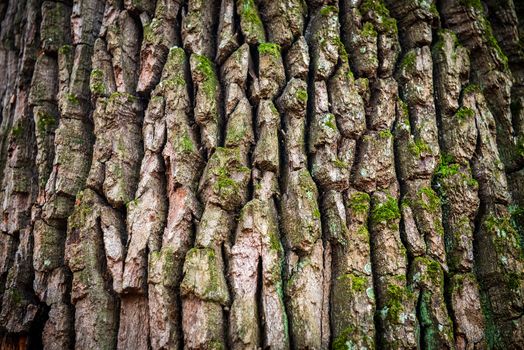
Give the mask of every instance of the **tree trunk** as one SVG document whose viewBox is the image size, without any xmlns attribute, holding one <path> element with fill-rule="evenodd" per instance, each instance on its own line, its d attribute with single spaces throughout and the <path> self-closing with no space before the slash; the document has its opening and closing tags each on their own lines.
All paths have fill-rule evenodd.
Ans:
<svg viewBox="0 0 524 350">
<path fill-rule="evenodd" d="M 0 349 L 524 349 L 524 46 L 524 4 L 511 0 L 213 0 L 4 0 L 0 2 L 0 178 L 2 182 L 0 196 Z"/>
</svg>

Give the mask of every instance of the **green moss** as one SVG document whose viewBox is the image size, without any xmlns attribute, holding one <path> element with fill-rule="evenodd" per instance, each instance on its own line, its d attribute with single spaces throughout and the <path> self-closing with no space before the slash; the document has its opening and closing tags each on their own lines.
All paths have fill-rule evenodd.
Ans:
<svg viewBox="0 0 524 350">
<path fill-rule="evenodd" d="M 269 106 L 272 113 L 276 115 L 279 115 L 279 113 L 274 104 L 272 103 L 270 103 Z M 306 95 L 306 100 L 307 98 L 307 93 Z"/>
<path fill-rule="evenodd" d="M 231 178 L 231 171 L 242 172 L 250 172 L 249 168 L 242 166 L 236 166 L 233 170 L 225 163 L 220 162 L 222 165 L 213 169 L 213 173 L 215 174 L 217 178 L 214 187 L 215 191 L 219 193 L 223 196 L 229 196 L 240 191 L 240 184 Z M 233 149 L 229 149 L 218 146 L 213 156 L 219 157 L 220 158 L 227 159 L 230 157 L 240 158 L 240 154 L 237 148 Z"/>
<path fill-rule="evenodd" d="M 127 93 L 119 92 L 113 92 L 109 97 L 109 101 L 110 103 L 114 103 L 116 100 L 120 100 L 121 99 L 131 103 L 136 101 L 137 99 L 136 97 L 131 94 Z"/>
<path fill-rule="evenodd" d="M 162 104 L 164 100 L 164 97 L 161 95 L 156 95 L 151 97 L 150 102 L 158 103 Z"/>
<path fill-rule="evenodd" d="M 392 34 L 394 34 L 398 33 L 398 29 L 396 20 L 393 18 L 388 17 L 383 19 L 383 25 L 386 31 Z"/>
<path fill-rule="evenodd" d="M 348 62 L 349 59 L 348 56 L 345 46 L 341 40 L 339 36 L 338 36 L 333 39 L 334 44 L 337 46 L 339 55 L 342 61 L 344 62 Z"/>
<path fill-rule="evenodd" d="M 227 128 L 225 144 L 228 145 L 236 145 L 242 141 L 245 137 L 247 132 L 246 125 L 243 124 L 245 123 L 230 123 Z"/>
<path fill-rule="evenodd" d="M 103 74 L 102 70 L 98 69 L 93 69 L 91 72 L 91 78 L 101 79 L 103 78 Z"/>
<path fill-rule="evenodd" d="M 348 206 L 350 207 L 353 212 L 358 213 L 362 213 L 360 214 L 366 213 L 369 211 L 370 201 L 370 195 L 364 192 L 356 192 L 352 194 L 351 194 L 349 198 L 348 199 Z"/>
<path fill-rule="evenodd" d="M 480 300 L 481 306 L 485 319 L 485 329 L 486 341 L 489 349 L 496 349 L 498 345 L 503 344 L 502 342 L 501 335 L 499 329 L 495 326 L 494 319 L 491 309 L 490 301 L 488 295 L 481 288 L 480 293 Z"/>
<path fill-rule="evenodd" d="M 166 63 L 164 67 L 164 71 L 168 72 L 168 79 L 164 79 L 161 83 L 163 87 L 170 89 L 176 89 L 181 86 L 186 86 L 186 83 L 184 71 L 184 66 L 186 58 L 185 52 L 182 48 L 178 47 L 173 47 L 169 49 L 168 57 Z"/>
<path fill-rule="evenodd" d="M 507 237 L 507 231 L 512 231 L 513 229 L 507 217 L 499 217 L 492 215 L 488 215 L 485 220 L 485 225 L 488 231 L 494 233 L 498 236 L 503 237 Z"/>
<path fill-rule="evenodd" d="M 355 330 L 354 326 L 349 326 L 345 328 L 344 328 L 337 337 L 333 340 L 332 349 L 335 350 L 341 350 L 356 349 L 356 344 L 354 344 L 352 340 L 351 340 L 354 335 Z"/>
<path fill-rule="evenodd" d="M 57 123 L 56 118 L 52 115 L 47 114 L 43 113 L 39 113 L 38 116 L 37 126 L 37 130 L 41 133 L 45 133 L 46 131 L 50 131 L 56 124 Z"/>
<path fill-rule="evenodd" d="M 420 300 L 420 304 L 419 309 L 421 326 L 424 327 L 425 331 L 424 340 L 424 344 L 430 348 L 428 340 L 433 338 L 435 335 L 435 327 L 432 327 L 433 321 L 431 315 L 431 308 L 432 310 L 431 301 L 431 292 L 427 291 L 428 290 L 423 290 L 421 294 Z"/>
<path fill-rule="evenodd" d="M 464 6 L 469 7 L 475 8 L 476 9 L 483 10 L 483 6 L 480 0 L 459 0 L 459 3 Z"/>
<path fill-rule="evenodd" d="M 381 130 L 379 133 L 379 137 L 383 139 L 387 139 L 392 137 L 392 134 L 390 130 L 388 129 L 386 130 Z"/>
<path fill-rule="evenodd" d="M 182 137 L 181 138 L 179 143 L 180 147 L 180 150 L 187 153 L 190 153 L 195 151 L 195 146 L 187 131 L 186 131 Z"/>
<path fill-rule="evenodd" d="M 454 175 L 458 173 L 460 168 L 461 167 L 457 164 L 444 165 L 443 163 L 439 164 L 435 173 L 435 175 L 439 178 L 446 178 Z"/>
<path fill-rule="evenodd" d="M 239 15 L 241 19 L 241 26 L 244 32 L 248 33 L 254 36 L 261 42 L 265 41 L 265 32 L 264 27 L 254 0 L 242 0 L 242 5 L 238 7 Z"/>
<path fill-rule="evenodd" d="M 334 166 L 340 169 L 347 169 L 348 167 L 348 163 L 341 160 L 337 158 L 333 162 Z"/>
<path fill-rule="evenodd" d="M 453 157 L 446 154 L 442 154 L 440 161 L 435 172 L 436 177 L 444 178 L 452 176 L 458 173 L 460 168 L 458 164 L 450 164 L 454 161 Z"/>
<path fill-rule="evenodd" d="M 350 81 L 353 82 L 355 79 L 354 75 L 349 66 L 348 69 L 347 76 Z"/>
<path fill-rule="evenodd" d="M 316 187 L 315 183 L 312 179 L 310 173 L 304 168 L 299 174 L 299 180 L 298 185 L 303 189 L 306 196 L 312 207 L 313 208 L 318 208 L 316 199 L 318 195 L 318 191 Z M 315 211 L 317 209 L 312 209 Z"/>
<path fill-rule="evenodd" d="M 380 31 L 385 31 L 391 33 L 397 33 L 398 31 L 397 24 L 395 19 L 391 18 L 389 11 L 385 5 L 383 0 L 364 0 L 360 6 L 360 12 L 364 14 L 373 11 L 380 19 L 382 23 L 380 23 Z"/>
<path fill-rule="evenodd" d="M 306 103 L 308 99 L 308 94 L 306 90 L 301 88 L 297 90 L 296 95 L 297 99 L 301 102 Z"/>
<path fill-rule="evenodd" d="M 79 100 L 77 96 L 73 94 L 69 93 L 66 96 L 67 100 L 72 104 L 75 105 L 79 105 Z"/>
<path fill-rule="evenodd" d="M 468 186 L 478 188 L 479 185 L 477 180 L 471 177 L 467 177 L 466 182 Z"/>
<path fill-rule="evenodd" d="M 434 174 L 434 178 L 439 186 L 439 192 L 442 197 L 446 196 L 445 192 L 444 183 L 440 180 L 459 174 L 469 187 L 478 188 L 478 181 L 471 176 L 471 172 L 468 165 L 465 170 L 462 170 L 459 164 L 455 163 L 453 157 L 445 154 L 444 153 L 441 157 L 439 164 Z"/>
<path fill-rule="evenodd" d="M 79 192 L 76 197 L 75 208 L 72 215 L 68 218 L 68 227 L 72 229 L 79 229 L 85 226 L 86 221 L 88 217 L 93 213 L 93 207 L 89 200 L 84 202 L 84 192 Z"/>
<path fill-rule="evenodd" d="M 492 240 L 496 252 L 499 256 L 503 256 L 509 253 L 514 249 L 519 250 L 520 254 L 517 258 L 524 261 L 524 249 L 522 249 L 524 236 L 519 234 L 519 230 L 521 228 L 516 219 L 516 213 L 514 212 L 515 208 L 513 207 L 507 215 L 494 216 L 496 215 L 491 214 L 486 217 L 484 222 L 484 226 L 487 232 L 486 232 Z"/>
<path fill-rule="evenodd" d="M 211 341 L 209 345 L 209 349 L 212 350 L 222 350 L 226 349 L 226 347 L 223 342 L 218 341 L 214 340 L 216 341 Z"/>
<path fill-rule="evenodd" d="M 71 53 L 73 49 L 71 45 L 64 45 L 60 47 L 58 51 L 60 53 L 58 54 L 67 55 Z"/>
<path fill-rule="evenodd" d="M 366 226 L 365 225 L 361 225 L 357 230 L 357 234 L 360 235 L 364 236 L 369 238 L 369 232 Z"/>
<path fill-rule="evenodd" d="M 181 267 L 176 263 L 177 259 L 174 248 L 167 246 L 163 246 L 159 254 L 158 259 L 161 259 L 162 263 L 162 270 L 164 278 L 164 283 L 167 285 L 173 285 L 176 283 L 174 278 L 178 273 L 177 269 Z"/>
<path fill-rule="evenodd" d="M 75 200 L 75 205 L 79 205 L 82 201 L 84 196 L 84 191 L 80 190 L 82 191 L 77 192 Z"/>
<path fill-rule="evenodd" d="M 443 38 L 444 34 L 446 34 L 451 35 L 451 36 L 453 39 L 454 46 L 457 47 L 461 46 L 460 42 L 456 34 L 456 33 L 451 30 L 447 29 L 439 29 L 438 31 L 438 35 L 439 39 L 436 45 L 434 46 L 439 47 L 439 44 L 441 48 L 443 45 Z"/>
<path fill-rule="evenodd" d="M 347 273 L 349 274 L 344 274 L 340 276 L 336 279 L 346 282 L 353 291 L 361 292 L 365 292 L 368 282 L 367 284 L 367 280 L 365 277 L 357 276 L 351 273 Z"/>
<path fill-rule="evenodd" d="M 424 153 L 428 153 L 432 152 L 429 146 L 424 140 L 420 139 L 416 139 L 416 140 L 410 142 L 408 146 L 408 149 L 411 154 L 417 157 L 419 157 Z"/>
<path fill-rule="evenodd" d="M 21 305 L 24 299 L 23 295 L 20 290 L 11 288 L 10 287 L 9 291 L 11 298 L 11 299 L 15 305 Z"/>
<path fill-rule="evenodd" d="M 499 44 L 493 33 L 492 28 L 490 23 L 485 17 L 481 17 L 484 29 L 484 36 L 486 41 L 488 45 L 494 49 L 497 54 L 498 57 L 501 62 L 506 70 L 508 69 L 508 58 L 504 53 L 499 45 Z"/>
<path fill-rule="evenodd" d="M 393 196 L 388 195 L 386 201 L 382 203 L 379 203 L 376 205 L 374 207 L 371 214 L 371 219 L 373 223 L 385 223 L 391 227 L 396 226 L 396 220 L 400 219 L 400 212 L 397 201 Z"/>
<path fill-rule="evenodd" d="M 335 6 L 325 6 L 321 8 L 320 13 L 323 16 L 327 16 L 333 13 L 336 14 L 338 13 L 338 8 Z"/>
<path fill-rule="evenodd" d="M 441 281 L 443 276 L 442 277 L 443 272 L 441 268 L 439 263 L 436 261 L 431 259 L 427 259 L 427 265 L 426 263 L 428 276 L 432 281 L 436 282 L 437 281 Z"/>
<path fill-rule="evenodd" d="M 321 214 L 318 208 L 313 208 L 313 217 L 317 219 L 320 219 L 321 218 Z"/>
<path fill-rule="evenodd" d="M 270 231 L 268 234 L 269 238 L 270 248 L 271 250 L 280 252 L 283 250 L 282 245 L 277 233 L 274 231 Z"/>
<path fill-rule="evenodd" d="M 125 205 L 128 210 L 130 206 L 136 207 L 138 204 L 138 199 L 136 198 L 130 201 L 125 204 Z"/>
<path fill-rule="evenodd" d="M 158 38 L 157 39 L 156 33 L 157 29 L 161 26 L 161 21 L 156 18 L 153 18 L 153 19 L 150 23 L 145 25 L 143 29 L 143 35 L 144 41 L 149 42 L 147 43 L 152 43 L 156 42 Z"/>
<path fill-rule="evenodd" d="M 365 22 L 362 28 L 361 35 L 367 37 L 377 37 L 378 34 L 375 29 L 372 23 L 368 22 Z"/>
<path fill-rule="evenodd" d="M 402 115 L 406 121 L 406 123 L 409 127 L 410 124 L 409 119 L 409 109 L 407 104 L 400 98 L 398 98 L 397 101 L 398 106 L 400 109 L 400 113 L 401 111 Z"/>
<path fill-rule="evenodd" d="M 163 88 L 169 89 L 172 90 L 177 88 L 178 87 L 182 86 L 186 86 L 186 82 L 184 78 L 180 76 L 175 76 L 174 78 L 170 79 L 163 80 L 161 83 Z"/>
<path fill-rule="evenodd" d="M 440 210 L 441 204 L 440 199 L 433 189 L 429 187 L 424 187 L 419 189 L 417 193 L 418 197 L 417 204 L 422 208 L 427 211 L 431 213 L 436 213 Z"/>
<path fill-rule="evenodd" d="M 429 10 L 432 15 L 436 18 L 440 16 L 436 5 L 436 2 L 434 2 L 430 5 L 430 9 Z"/>
<path fill-rule="evenodd" d="M 151 23 L 144 25 L 143 30 L 143 40 L 146 42 L 152 42 L 154 39 L 154 35 L 153 31 L 151 27 Z"/>
<path fill-rule="evenodd" d="M 336 121 L 335 122 L 335 117 L 333 114 L 329 113 L 327 115 L 326 113 L 322 119 L 323 126 L 324 125 L 334 130 L 337 130 Z"/>
<path fill-rule="evenodd" d="M 219 191 L 230 190 L 236 189 L 238 186 L 236 182 L 230 177 L 229 176 L 227 172 L 223 167 L 219 172 L 217 181 L 216 186 L 217 186 Z"/>
<path fill-rule="evenodd" d="M 169 51 L 167 61 L 172 64 L 177 65 L 175 66 L 179 67 L 184 63 L 185 59 L 185 52 L 183 48 L 179 47 L 171 47 Z"/>
<path fill-rule="evenodd" d="M 499 45 L 499 44 L 492 31 L 491 25 L 488 20 L 483 17 L 484 26 L 485 30 L 485 38 L 489 46 L 493 48 L 497 54 L 501 62 L 506 70 L 508 70 L 508 58 L 504 53 Z"/>
<path fill-rule="evenodd" d="M 275 43 L 260 43 L 258 47 L 258 51 L 260 55 L 268 55 L 272 56 L 276 58 L 280 58 L 281 56 L 281 46 Z"/>
<path fill-rule="evenodd" d="M 466 120 L 474 117 L 474 112 L 471 108 L 465 107 L 460 107 L 458 111 L 455 114 L 455 118 L 459 120 L 460 121 L 464 121 Z"/>
<path fill-rule="evenodd" d="M 400 286 L 396 284 L 388 284 L 385 291 L 384 296 L 384 308 L 380 312 L 382 318 L 385 319 L 394 324 L 398 324 L 401 320 L 401 314 L 405 311 L 404 302 L 412 298 L 413 296 L 412 292 L 408 289 Z"/>
<path fill-rule="evenodd" d="M 416 52 L 413 50 L 412 50 L 407 53 L 404 56 L 401 62 L 401 66 L 400 64 L 401 69 L 408 69 L 410 70 L 414 68 L 415 67 L 416 59 Z"/>
<path fill-rule="evenodd" d="M 521 285 L 521 281 L 522 281 L 521 277 L 518 273 L 512 272 L 507 275 L 507 282 L 508 286 L 511 290 L 518 291 L 519 291 Z"/>
<path fill-rule="evenodd" d="M 524 248 L 524 225 L 521 223 L 524 223 L 524 207 L 517 205 L 509 205 L 508 209 L 510 216 L 511 225 L 520 233 L 521 239 L 521 247 Z"/>
<path fill-rule="evenodd" d="M 481 92 L 482 90 L 479 84 L 469 84 L 465 87 L 464 87 L 463 91 L 463 95 L 467 95 L 471 93 Z"/>
<path fill-rule="evenodd" d="M 11 135 L 16 138 L 18 138 L 23 134 L 24 130 L 24 129 L 23 125 L 19 124 L 14 126 L 11 129 Z"/>
<path fill-rule="evenodd" d="M 218 90 L 218 81 L 212 61 L 204 55 L 195 55 L 197 62 L 196 70 L 197 70 L 203 75 L 204 79 L 202 87 L 207 97 L 211 100 L 216 99 L 216 94 Z"/>
<path fill-rule="evenodd" d="M 100 95 L 106 94 L 106 90 L 103 78 L 103 73 L 102 71 L 98 69 L 94 69 L 91 73 L 90 86 L 91 92 Z"/>
</svg>

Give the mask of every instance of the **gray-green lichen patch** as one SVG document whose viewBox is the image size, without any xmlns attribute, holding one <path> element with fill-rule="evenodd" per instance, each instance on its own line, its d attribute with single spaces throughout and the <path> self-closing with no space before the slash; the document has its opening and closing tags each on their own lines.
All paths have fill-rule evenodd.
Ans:
<svg viewBox="0 0 524 350">
<path fill-rule="evenodd" d="M 284 238 L 290 248 L 294 250 L 305 252 L 309 252 L 315 243 L 321 235 L 320 218 L 320 210 L 317 202 L 318 192 L 315 183 L 306 169 L 291 172 L 288 176 L 286 191 L 282 198 L 282 205 L 289 210 L 283 211 L 283 224 Z"/>
<path fill-rule="evenodd" d="M 257 115 L 257 122 L 259 130 L 259 135 L 253 155 L 253 164 L 260 169 L 270 171 L 278 174 L 279 170 L 280 158 L 279 135 L 278 135 L 280 123 L 280 116 L 272 101 L 268 100 L 262 100 L 259 104 Z"/>
<path fill-rule="evenodd" d="M 312 48 L 312 59 L 316 80 L 321 80 L 326 79 L 333 74 L 335 67 L 339 60 L 339 52 L 345 57 L 345 51 L 344 46 L 341 42 L 338 28 L 339 24 L 338 17 L 338 9 L 334 6 L 324 6 L 319 10 L 319 14 L 313 18 L 312 27 L 312 38 L 311 42 Z"/>
<path fill-rule="evenodd" d="M 220 206 L 226 210 L 234 210 L 243 204 L 247 197 L 247 187 L 250 177 L 251 170 L 245 166 L 245 162 L 239 148 L 226 148 L 218 147 L 209 160 L 203 175 L 199 188 L 200 193 L 203 200 Z"/>
<path fill-rule="evenodd" d="M 41 30 L 40 35 L 41 44 L 43 49 L 48 52 L 56 52 L 64 45 L 70 43 L 70 38 L 68 34 L 70 27 L 70 21 L 68 20 L 71 14 L 71 8 L 64 3 L 56 2 L 44 2 L 42 5 L 42 21 L 40 25 Z"/>
<path fill-rule="evenodd" d="M 240 18 L 240 27 L 247 43 L 252 44 L 262 43 L 266 41 L 265 36 L 265 31 L 264 26 L 261 19 L 257 5 L 254 0 L 236 0 L 237 13 Z"/>
<path fill-rule="evenodd" d="M 219 145 L 221 119 L 219 107 L 219 102 L 220 86 L 214 64 L 209 58 L 203 55 L 192 54 L 190 58 L 191 74 L 195 90 L 195 102 L 194 115 L 196 122 L 201 126 L 201 137 L 202 143 L 209 153 Z"/>
<path fill-rule="evenodd" d="M 103 71 L 99 69 L 93 69 L 91 72 L 90 81 L 90 85 L 91 93 L 95 95 L 102 96 L 107 95 L 107 87 L 105 86 L 104 75 Z"/>
<path fill-rule="evenodd" d="M 181 294 L 184 296 L 191 294 L 202 300 L 214 302 L 224 305 L 229 304 L 229 295 L 223 270 L 221 259 L 217 254 L 213 248 L 192 248 L 187 252 L 184 267 L 184 276 L 180 286 Z"/>
<path fill-rule="evenodd" d="M 251 113 L 252 108 L 247 98 L 244 98 L 239 101 L 234 111 L 229 115 L 226 130 L 226 134 L 224 143 L 226 147 L 232 148 L 233 147 L 240 147 L 243 154 L 247 154 L 251 146 L 254 142 L 253 122 L 252 111 Z"/>
<path fill-rule="evenodd" d="M 85 329 L 76 336 L 76 344 L 91 344 L 93 338 L 97 338 L 97 344 L 104 348 L 110 348 L 116 346 L 117 323 L 115 310 L 117 302 L 111 287 L 105 277 L 107 273 L 103 260 L 107 258 L 107 262 L 111 261 L 106 253 L 111 251 L 111 247 L 106 245 L 102 233 L 101 214 L 112 209 L 103 204 L 102 199 L 93 191 L 88 189 L 78 194 L 74 211 L 68 220 L 68 229 L 65 256 L 66 263 L 73 274 L 71 300 L 75 307 L 75 329 Z"/>
<path fill-rule="evenodd" d="M 452 322 L 448 315 L 446 303 L 444 296 L 444 273 L 440 264 L 431 258 L 423 257 L 418 257 L 414 259 L 410 275 L 413 284 L 420 289 L 419 303 L 418 306 L 423 337 L 422 342 L 429 348 L 435 348 L 450 347 L 454 343 L 453 328 Z"/>
<path fill-rule="evenodd" d="M 267 1 L 259 2 L 260 12 L 264 20 L 269 40 L 285 47 L 289 46 L 293 41 L 294 39 L 302 34 L 304 30 L 305 18 L 307 14 L 308 7 L 305 1 L 301 0 L 290 0 L 281 2 L 282 1 L 275 2 Z"/>
<path fill-rule="evenodd" d="M 391 134 L 386 131 L 381 132 L 369 131 L 361 138 L 360 151 L 357 156 L 356 163 L 355 173 L 353 181 L 357 189 L 367 192 L 371 192 L 377 189 L 386 189 L 395 179 L 395 169 L 393 159 L 393 138 Z"/>
</svg>

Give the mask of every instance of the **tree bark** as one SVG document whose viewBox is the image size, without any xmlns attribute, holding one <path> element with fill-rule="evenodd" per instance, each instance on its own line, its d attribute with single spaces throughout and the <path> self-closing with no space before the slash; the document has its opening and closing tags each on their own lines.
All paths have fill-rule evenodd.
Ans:
<svg viewBox="0 0 524 350">
<path fill-rule="evenodd" d="M 0 2 L 0 212 L 0 349 L 524 349 L 524 16 L 524 4 L 511 0 L 216 0 L 4 0 Z"/>
</svg>

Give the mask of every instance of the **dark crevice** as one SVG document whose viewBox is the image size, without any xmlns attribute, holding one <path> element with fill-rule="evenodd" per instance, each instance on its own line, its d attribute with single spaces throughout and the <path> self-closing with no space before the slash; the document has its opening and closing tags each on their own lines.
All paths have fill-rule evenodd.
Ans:
<svg viewBox="0 0 524 350">
<path fill-rule="evenodd" d="M 381 326 L 380 316 L 379 311 L 378 296 L 381 289 L 378 281 L 379 281 L 381 276 L 379 276 L 376 270 L 377 263 L 375 254 L 372 253 L 376 251 L 375 241 L 371 235 L 373 235 L 372 225 L 372 221 L 371 212 L 373 211 L 375 204 L 372 195 L 370 194 L 369 210 L 367 219 L 366 223 L 366 227 L 370 235 L 369 246 L 370 244 L 370 258 L 372 270 L 372 277 L 373 289 L 375 293 L 376 302 L 375 307 L 376 308 L 374 313 L 373 318 L 375 329 L 375 343 L 378 349 L 383 349 L 387 346 L 382 342 L 383 338 L 379 335 L 384 332 Z"/>
<path fill-rule="evenodd" d="M 418 298 L 416 306 L 416 315 L 418 322 L 420 334 L 419 337 L 419 344 L 418 344 L 421 349 L 425 349 L 425 344 L 424 339 L 426 339 L 427 333 L 427 327 L 425 327 L 422 321 L 423 319 L 422 310 L 422 306 L 424 302 L 423 300 L 423 296 L 424 290 L 419 290 Z"/>
<path fill-rule="evenodd" d="M 44 303 L 38 303 L 38 307 L 39 309 L 36 316 L 31 325 L 30 329 L 28 333 L 29 335 L 29 339 L 28 350 L 32 349 L 36 350 L 39 349 L 43 349 L 43 337 L 42 339 L 44 327 L 49 317 L 49 307 Z"/>
<path fill-rule="evenodd" d="M 229 261 L 230 255 L 229 257 L 228 250 L 223 242 L 220 246 L 222 256 L 224 260 L 224 267 L 223 272 L 225 272 L 225 276 L 226 284 L 229 295 L 233 295 L 232 291 L 233 289 L 231 285 L 231 281 L 228 277 L 227 271 L 229 271 Z M 224 320 L 223 325 L 224 338 L 227 350 L 233 347 L 230 341 L 229 332 L 229 323 L 230 309 L 222 306 L 223 320 Z M 235 224 L 231 233 L 234 234 L 237 225 Z M 227 239 L 231 240 L 231 234 Z"/>
<path fill-rule="evenodd" d="M 263 257 L 259 255 L 257 265 L 257 284 L 255 297 L 257 310 L 257 315 L 263 315 L 264 306 L 262 298 L 262 294 L 264 286 L 263 285 L 263 270 L 262 261 Z M 258 330 L 258 334 L 260 335 L 260 339 L 263 347 L 265 346 L 267 337 L 265 331 L 265 326 L 272 327 L 266 324 L 263 316 L 259 316 L 259 322 L 257 322 Z"/>
</svg>

